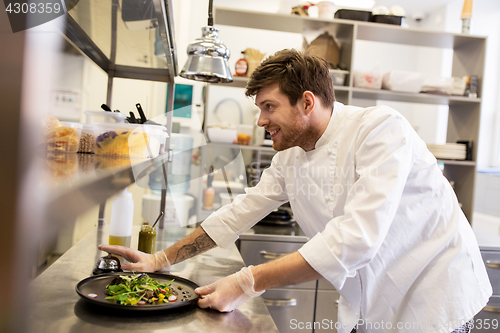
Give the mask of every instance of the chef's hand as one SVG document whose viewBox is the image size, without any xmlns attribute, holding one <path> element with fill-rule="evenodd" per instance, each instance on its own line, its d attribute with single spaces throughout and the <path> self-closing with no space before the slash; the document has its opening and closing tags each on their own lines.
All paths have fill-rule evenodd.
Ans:
<svg viewBox="0 0 500 333">
<path fill-rule="evenodd" d="M 197 288 L 194 291 L 202 297 L 198 301 L 198 305 L 202 308 L 210 308 L 218 310 L 222 312 L 229 312 L 235 309 L 252 297 L 260 296 L 265 290 L 258 292 L 255 291 L 254 286 L 254 279 L 251 270 L 252 265 L 241 269 L 240 271 L 229 276 L 221 279 L 209 285 Z"/>
<path fill-rule="evenodd" d="M 144 272 L 152 272 L 159 271 L 164 273 L 168 273 L 171 265 L 164 251 L 159 251 L 154 254 L 149 254 L 123 246 L 111 245 L 99 245 L 97 249 L 113 254 L 118 255 L 130 262 L 121 264 L 122 269 L 127 271 Z"/>
</svg>

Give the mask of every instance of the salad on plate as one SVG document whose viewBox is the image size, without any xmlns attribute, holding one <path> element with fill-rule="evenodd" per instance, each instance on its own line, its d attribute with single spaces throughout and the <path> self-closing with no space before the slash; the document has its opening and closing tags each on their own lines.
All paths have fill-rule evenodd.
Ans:
<svg viewBox="0 0 500 333">
<path fill-rule="evenodd" d="M 176 302 L 178 300 L 177 291 L 170 287 L 174 279 L 164 283 L 162 283 L 152 278 L 145 273 L 140 274 L 130 275 L 120 275 L 114 278 L 106 287 L 105 295 L 109 295 L 104 299 L 109 300 L 114 300 L 118 303 L 124 305 L 141 305 Z M 179 286 L 178 288 L 183 288 Z"/>
</svg>

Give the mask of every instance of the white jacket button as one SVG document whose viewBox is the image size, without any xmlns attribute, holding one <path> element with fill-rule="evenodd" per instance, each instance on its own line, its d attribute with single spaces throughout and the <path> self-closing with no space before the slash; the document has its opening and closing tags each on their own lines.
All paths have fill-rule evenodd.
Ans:
<svg viewBox="0 0 500 333">
<path fill-rule="evenodd" d="M 330 148 L 328 148 L 327 151 L 328 154 L 331 154 L 332 153 L 332 149 Z"/>
</svg>

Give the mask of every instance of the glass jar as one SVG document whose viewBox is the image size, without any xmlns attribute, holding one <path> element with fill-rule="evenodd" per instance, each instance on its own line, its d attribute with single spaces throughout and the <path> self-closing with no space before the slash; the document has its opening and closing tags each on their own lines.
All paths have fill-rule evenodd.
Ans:
<svg viewBox="0 0 500 333">
<path fill-rule="evenodd" d="M 152 226 L 146 225 L 142 225 L 139 234 L 138 246 L 138 250 L 147 253 L 151 254 L 155 253 L 156 241 L 156 231 Z"/>
</svg>

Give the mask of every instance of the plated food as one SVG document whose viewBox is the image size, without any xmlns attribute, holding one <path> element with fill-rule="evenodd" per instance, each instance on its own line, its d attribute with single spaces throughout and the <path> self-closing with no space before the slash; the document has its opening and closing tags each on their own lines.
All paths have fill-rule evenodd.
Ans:
<svg viewBox="0 0 500 333">
<path fill-rule="evenodd" d="M 116 272 L 92 276 L 79 282 L 75 288 L 80 297 L 89 302 L 97 305 L 131 311 L 148 311 L 163 310 L 186 306 L 196 302 L 199 297 L 193 290 L 199 286 L 188 279 L 168 274 L 150 273 Z"/>
<path fill-rule="evenodd" d="M 157 280 L 150 277 L 145 273 L 141 274 L 133 275 L 120 275 L 114 278 L 109 285 L 106 286 L 106 300 L 114 300 L 123 305 L 141 305 L 152 304 L 155 302 L 162 302 L 166 303 L 170 302 L 174 302 L 178 300 L 178 292 L 170 287 L 175 278 L 165 283 L 161 283 Z M 182 290 L 181 285 L 177 289 Z"/>
</svg>

